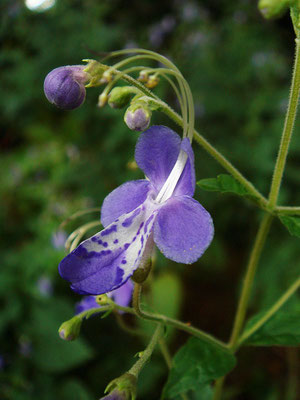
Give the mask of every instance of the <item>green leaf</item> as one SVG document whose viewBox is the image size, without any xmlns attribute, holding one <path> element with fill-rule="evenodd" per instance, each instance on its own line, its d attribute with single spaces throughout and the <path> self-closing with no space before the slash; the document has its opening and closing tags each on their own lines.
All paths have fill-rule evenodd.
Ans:
<svg viewBox="0 0 300 400">
<path fill-rule="evenodd" d="M 58 329 L 61 322 L 68 316 L 72 315 L 73 311 L 66 302 L 56 298 L 55 301 L 35 306 L 32 313 L 32 320 L 30 321 L 29 334 L 33 342 L 33 361 L 38 368 L 48 372 L 62 372 L 82 364 L 92 357 L 92 350 L 83 340 L 79 339 L 73 342 L 63 341 L 58 334 Z"/>
<path fill-rule="evenodd" d="M 298 237 L 300 237 L 300 217 L 282 216 L 280 216 L 279 219 L 288 230 L 291 235 Z"/>
<path fill-rule="evenodd" d="M 260 328 L 249 337 L 244 343 L 245 344 L 259 346 L 272 346 L 276 345 L 281 346 L 295 346 L 300 344 L 300 306 L 292 310 L 280 310 Z M 245 329 L 245 333 L 261 318 L 264 316 L 265 312 L 261 312 L 248 321 Z"/>
<path fill-rule="evenodd" d="M 235 365 L 236 361 L 234 356 L 231 352 L 221 348 L 214 344 L 208 343 L 196 338 L 190 338 L 187 342 L 175 355 L 173 361 L 173 366 L 170 372 L 168 380 L 164 388 L 163 395 L 163 399 L 171 399 L 190 390 L 199 391 L 204 385 L 208 385 L 212 381 L 227 374 Z"/>
<path fill-rule="evenodd" d="M 241 196 L 245 196 L 254 199 L 258 198 L 251 193 L 240 183 L 234 179 L 231 175 L 225 174 L 221 174 L 216 177 L 218 178 L 213 178 L 203 179 L 197 182 L 197 185 L 201 188 L 208 191 L 219 191 L 222 193 L 233 193 Z"/>
</svg>

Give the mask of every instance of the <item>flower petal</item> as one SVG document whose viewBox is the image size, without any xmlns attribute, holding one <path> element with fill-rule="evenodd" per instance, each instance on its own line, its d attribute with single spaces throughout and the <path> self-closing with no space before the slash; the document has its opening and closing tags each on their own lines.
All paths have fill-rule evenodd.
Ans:
<svg viewBox="0 0 300 400">
<path fill-rule="evenodd" d="M 178 134 L 164 126 L 153 126 L 141 134 L 138 140 L 135 151 L 135 158 L 138 165 L 149 179 L 157 191 L 159 191 L 168 177 L 177 159 L 180 149 L 181 140 Z"/>
<path fill-rule="evenodd" d="M 75 308 L 75 313 L 76 315 L 84 311 L 86 311 L 92 308 L 100 308 L 100 306 L 96 301 L 96 297 L 94 296 L 84 296 L 80 302 L 76 303 Z"/>
<path fill-rule="evenodd" d="M 195 189 L 195 179 L 194 158 L 194 154 L 192 149 L 191 144 L 188 138 L 183 138 L 181 145 L 181 149 L 187 153 L 188 157 L 186 164 L 179 180 L 177 184 L 173 193 L 173 196 L 181 196 L 185 195 L 193 197 Z"/>
<path fill-rule="evenodd" d="M 142 256 L 154 222 L 158 207 L 153 203 L 146 200 L 145 202 L 130 213 L 125 214 L 108 226 L 103 230 L 92 237 L 86 240 L 67 256 L 62 260 L 59 266 L 59 273 L 65 279 L 71 282 L 71 288 L 75 291 L 81 294 L 100 294 L 109 292 L 119 287 L 125 283 L 139 265 Z"/>
<path fill-rule="evenodd" d="M 126 283 L 110 293 L 110 294 L 112 298 L 115 302 L 116 303 L 121 306 L 126 307 L 130 304 L 132 296 L 133 289 L 134 287 L 133 283 L 129 278 Z"/>
<path fill-rule="evenodd" d="M 135 153 L 135 158 L 138 165 L 150 180 L 157 192 L 159 192 L 169 175 L 177 160 L 180 150 L 182 149 L 188 154 L 188 158 L 186 165 L 174 191 L 174 195 L 184 195 L 193 196 L 195 187 L 194 156 L 190 141 L 186 138 L 181 141 L 180 136 L 172 130 L 164 126 L 153 126 L 149 129 L 141 134 L 137 143 Z"/>
<path fill-rule="evenodd" d="M 131 212 L 145 201 L 148 193 L 151 188 L 150 182 L 144 179 L 142 180 L 130 181 L 123 184 L 111 192 L 104 200 L 101 209 L 101 222 L 104 227 L 106 227 L 113 222 L 123 214 Z"/>
<path fill-rule="evenodd" d="M 209 245 L 212 239 L 214 231 L 213 224 L 210 214 L 195 200 L 187 196 L 172 197 L 162 205 L 158 212 L 154 225 L 154 241 L 162 253 L 168 258 L 174 261 L 187 264 L 195 262 L 204 252 Z"/>
</svg>

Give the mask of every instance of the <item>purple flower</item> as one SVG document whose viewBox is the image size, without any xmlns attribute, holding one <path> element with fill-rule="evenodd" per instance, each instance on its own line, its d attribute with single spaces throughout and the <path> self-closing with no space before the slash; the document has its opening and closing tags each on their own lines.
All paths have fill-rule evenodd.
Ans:
<svg viewBox="0 0 300 400">
<path fill-rule="evenodd" d="M 133 288 L 133 284 L 131 280 L 128 280 L 126 283 L 117 289 L 112 291 L 107 294 L 114 302 L 121 306 L 125 307 L 129 305 L 131 300 Z M 80 302 L 76 304 L 75 310 L 75 314 L 78 314 L 84 311 L 86 311 L 92 308 L 102 308 L 96 301 L 96 296 L 85 296 Z"/>
<path fill-rule="evenodd" d="M 89 80 L 89 74 L 84 71 L 85 66 L 76 65 L 74 66 L 67 66 L 59 67 L 51 71 L 46 77 L 44 83 L 44 92 L 50 103 L 54 104 L 58 107 L 63 109 L 70 110 L 77 108 L 84 102 L 86 93 L 84 84 Z"/>
<path fill-rule="evenodd" d="M 60 275 L 65 279 L 71 282 L 71 288 L 81 294 L 100 294 L 109 292 L 124 284 L 145 259 L 145 251 L 154 242 L 162 253 L 168 258 L 174 261 L 187 264 L 195 262 L 203 253 L 209 245 L 213 236 L 213 223 L 210 215 L 197 201 L 192 198 L 195 188 L 194 155 L 188 138 L 181 141 L 179 136 L 169 128 L 162 126 L 154 126 L 140 135 L 136 146 L 135 155 L 136 162 L 148 178 L 125 183 L 116 189 L 105 198 L 102 208 L 101 221 L 105 229 L 86 240 L 60 262 L 59 269 Z"/>
</svg>

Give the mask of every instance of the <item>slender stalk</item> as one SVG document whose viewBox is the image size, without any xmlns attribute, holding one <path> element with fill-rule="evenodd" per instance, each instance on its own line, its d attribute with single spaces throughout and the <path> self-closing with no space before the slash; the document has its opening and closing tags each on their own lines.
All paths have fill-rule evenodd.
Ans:
<svg viewBox="0 0 300 400">
<path fill-rule="evenodd" d="M 243 334 L 238 341 L 238 345 L 240 345 L 248 338 L 254 333 L 262 326 L 281 308 L 289 299 L 300 287 L 300 278 L 293 283 L 290 287 L 269 310 L 265 313 L 263 317 L 257 321 L 254 325 Z"/>
<path fill-rule="evenodd" d="M 219 347 L 223 350 L 228 350 L 226 344 L 220 341 L 209 334 L 190 325 L 174 319 L 168 317 L 164 315 L 148 313 L 143 311 L 140 306 L 141 285 L 135 284 L 133 295 L 133 306 L 135 314 L 141 318 L 177 328 L 177 329 L 182 330 L 194 336 L 195 336 L 204 341 Z"/>
<path fill-rule="evenodd" d="M 150 342 L 146 348 L 141 354 L 139 360 L 132 366 L 128 372 L 128 373 L 133 375 L 137 378 L 140 372 L 144 366 L 151 356 L 159 339 L 163 332 L 163 326 L 160 324 L 158 324 L 156 329 L 152 337 Z"/>
<path fill-rule="evenodd" d="M 280 146 L 274 170 L 270 192 L 269 197 L 269 206 L 273 208 L 276 204 L 283 175 L 284 171 L 290 142 L 296 117 L 297 111 L 297 107 L 299 98 L 300 86 L 300 39 L 295 39 L 296 43 L 295 58 L 292 79 L 288 108 L 287 111 L 283 130 L 281 140 Z"/>
<path fill-rule="evenodd" d="M 279 214 L 299 215 L 300 215 L 300 207 L 282 206 L 278 206 L 275 208 L 275 212 L 277 212 Z"/>
<path fill-rule="evenodd" d="M 262 250 L 264 246 L 270 227 L 272 219 L 272 215 L 265 214 L 261 222 L 254 244 L 250 257 L 245 278 L 244 277 L 244 281 L 240 298 L 236 315 L 231 336 L 229 343 L 229 347 L 234 350 L 240 333 L 244 323 L 245 318 L 250 295 L 254 280 L 255 274 Z"/>
</svg>

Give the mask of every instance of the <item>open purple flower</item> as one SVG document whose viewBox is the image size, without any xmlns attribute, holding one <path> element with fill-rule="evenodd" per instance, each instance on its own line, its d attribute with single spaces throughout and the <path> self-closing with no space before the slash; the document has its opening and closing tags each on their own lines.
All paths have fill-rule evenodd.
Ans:
<svg viewBox="0 0 300 400">
<path fill-rule="evenodd" d="M 105 229 L 86 240 L 60 262 L 59 271 L 62 277 L 71 282 L 71 288 L 81 294 L 102 294 L 113 290 L 124 284 L 145 259 L 147 250 L 152 247 L 153 240 L 161 252 L 168 258 L 177 262 L 188 264 L 195 262 L 203 253 L 209 245 L 212 239 L 214 230 L 211 216 L 197 201 L 192 198 L 195 188 L 194 155 L 188 138 L 181 140 L 179 136 L 169 128 L 162 126 L 154 126 L 140 135 L 136 146 L 135 155 L 136 162 L 148 178 L 125 183 L 109 194 L 105 199 L 102 206 L 101 221 Z"/>
<path fill-rule="evenodd" d="M 129 279 L 126 283 L 117 289 L 107 293 L 107 296 L 111 298 L 115 303 L 121 306 L 125 307 L 129 305 L 132 297 L 133 287 L 133 282 Z M 96 300 L 96 296 L 91 295 L 89 296 L 85 296 L 81 301 L 76 304 L 75 311 L 75 315 L 88 310 L 92 308 L 101 308 L 101 305 L 98 304 Z"/>
</svg>

